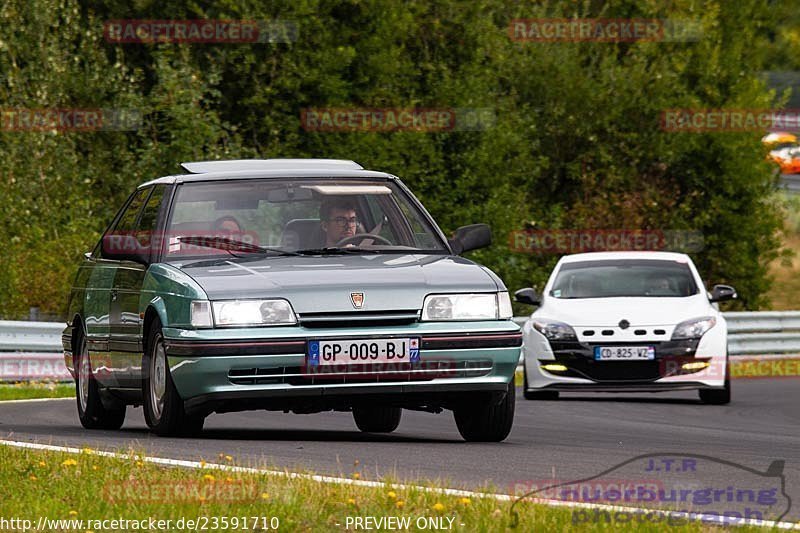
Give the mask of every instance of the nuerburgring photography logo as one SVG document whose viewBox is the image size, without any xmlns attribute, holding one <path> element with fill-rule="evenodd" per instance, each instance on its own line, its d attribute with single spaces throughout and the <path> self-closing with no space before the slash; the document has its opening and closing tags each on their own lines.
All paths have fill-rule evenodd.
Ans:
<svg viewBox="0 0 800 533">
<path fill-rule="evenodd" d="M 523 501 L 572 503 L 572 524 L 593 523 L 613 524 L 648 523 L 673 526 L 681 526 L 692 523 L 706 523 L 720 525 L 771 525 L 784 519 L 791 509 L 791 499 L 786 491 L 783 459 L 774 459 L 764 471 L 737 463 L 706 455 L 686 453 L 653 453 L 636 456 L 592 476 L 565 482 L 555 479 L 549 484 L 537 481 L 525 492 L 526 481 L 514 482 L 516 499 L 511 508 L 513 526 L 521 525 L 515 507 Z"/>
</svg>

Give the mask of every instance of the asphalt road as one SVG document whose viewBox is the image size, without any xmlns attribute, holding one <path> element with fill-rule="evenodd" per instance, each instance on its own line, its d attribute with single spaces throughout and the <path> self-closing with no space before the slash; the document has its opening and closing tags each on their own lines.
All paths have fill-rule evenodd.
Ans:
<svg viewBox="0 0 800 533">
<path fill-rule="evenodd" d="M 559 401 L 524 401 L 519 393 L 515 423 L 511 436 L 502 444 L 464 444 L 448 411 L 438 415 L 405 411 L 399 429 L 391 435 L 360 434 L 348 413 L 301 415 L 265 412 L 234 413 L 209 416 L 203 436 L 196 439 L 165 439 L 148 434 L 141 409 L 129 409 L 127 421 L 120 431 L 88 431 L 80 428 L 73 400 L 0 404 L 0 438 L 108 450 L 140 450 L 157 457 L 217 461 L 220 453 L 231 455 L 239 465 L 311 470 L 317 473 L 349 476 L 357 470 L 365 480 L 390 475 L 401 481 L 437 480 L 451 487 L 474 489 L 493 487 L 497 492 L 512 493 L 547 479 L 574 481 L 593 477 L 612 468 L 601 480 L 657 480 L 661 487 L 674 486 L 677 480 L 690 487 L 745 488 L 776 481 L 746 469 L 764 472 L 774 460 L 784 460 L 785 491 L 789 512 L 783 519 L 800 519 L 800 379 L 734 380 L 733 402 L 726 406 L 701 405 L 693 392 L 646 394 L 564 394 Z M 651 468 L 645 465 L 665 465 L 662 457 L 639 459 L 620 467 L 616 466 L 641 454 L 703 454 L 703 469 L 692 476 L 676 467 Z"/>
</svg>

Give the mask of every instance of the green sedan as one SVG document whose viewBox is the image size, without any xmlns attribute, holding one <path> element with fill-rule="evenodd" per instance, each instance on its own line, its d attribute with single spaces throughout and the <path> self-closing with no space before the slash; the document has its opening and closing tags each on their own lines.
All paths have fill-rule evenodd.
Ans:
<svg viewBox="0 0 800 533">
<path fill-rule="evenodd" d="M 521 332 L 513 320 L 508 290 L 496 274 L 459 254 L 491 244 L 491 230 L 482 223 L 461 227 L 448 240 L 422 205 L 395 175 L 365 169 L 352 161 L 313 159 L 277 159 L 183 163 L 184 174 L 164 177 L 138 186 L 129 197 L 91 253 L 84 255 L 67 302 L 69 321 L 62 337 L 66 366 L 76 381 L 78 415 L 84 428 L 118 429 L 123 425 L 127 406 L 142 406 L 147 425 L 158 435 L 198 435 L 208 414 L 257 409 L 313 413 L 325 411 L 351 411 L 358 429 L 367 432 L 393 432 L 399 425 L 403 408 L 432 412 L 453 411 L 460 434 L 468 441 L 503 441 L 512 429 L 515 403 L 514 372 L 520 358 Z"/>
</svg>

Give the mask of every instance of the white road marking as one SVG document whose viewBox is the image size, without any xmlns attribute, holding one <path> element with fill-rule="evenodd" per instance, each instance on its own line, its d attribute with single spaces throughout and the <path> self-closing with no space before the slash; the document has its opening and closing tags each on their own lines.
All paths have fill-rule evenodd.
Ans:
<svg viewBox="0 0 800 533">
<path fill-rule="evenodd" d="M 339 477 L 297 473 L 194 461 L 143 456 L 136 454 L 92 450 L 92 455 L 127 460 L 134 459 L 162 466 L 173 466 L 196 469 L 205 469 L 239 473 L 244 473 L 285 477 L 289 479 L 304 479 L 324 483 L 347 485 L 375 488 L 385 488 L 389 485 L 385 482 L 352 479 Z M 540 504 L 549 506 L 600 510 L 641 514 L 643 511 L 667 517 L 687 520 L 686 513 L 672 511 L 642 508 L 531 498 L 526 498 L 525 502 Z M 391 483 L 393 489 L 408 490 L 412 489 L 417 491 L 444 495 L 475 498 L 488 498 L 506 502 L 514 501 L 518 498 L 509 494 L 477 492 L 457 489 L 428 487 Z M 724 518 L 717 515 L 705 515 L 701 513 L 689 513 L 690 523 L 699 522 L 710 524 L 765 527 L 783 529 L 800 529 L 800 523 L 782 522 L 748 519 L 727 523 L 723 522 Z M 0 439 L 0 445 L 18 448 L 77 454 L 85 453 L 83 449 L 78 448 Z"/>
<path fill-rule="evenodd" d="M 74 396 L 69 397 L 47 398 L 21 399 L 11 400 L 0 400 L 0 405 L 6 404 L 17 403 L 22 403 L 43 402 L 50 401 L 69 400 L 76 401 Z"/>
</svg>

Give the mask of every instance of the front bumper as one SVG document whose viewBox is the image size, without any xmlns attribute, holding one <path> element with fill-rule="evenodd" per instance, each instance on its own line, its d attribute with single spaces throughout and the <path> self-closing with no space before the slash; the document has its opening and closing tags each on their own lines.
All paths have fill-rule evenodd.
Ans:
<svg viewBox="0 0 800 533">
<path fill-rule="evenodd" d="M 616 392 L 661 391 L 724 387 L 727 373 L 727 330 L 723 322 L 711 329 L 701 339 L 671 341 L 668 333 L 660 339 L 645 337 L 615 341 L 598 341 L 550 342 L 527 322 L 524 326 L 525 344 L 525 367 L 529 390 L 586 391 Z M 647 361 L 594 361 L 594 346 L 640 346 L 647 345 L 655 347 L 655 359 Z M 551 364 L 560 364 L 567 367 L 567 371 L 550 371 L 543 367 Z M 702 363 L 708 366 L 690 369 L 683 366 L 689 363 Z"/>
<path fill-rule="evenodd" d="M 296 327 L 196 330 L 164 329 L 166 351 L 173 381 L 189 412 L 217 412 L 261 408 L 311 412 L 329 409 L 344 409 L 363 400 L 397 404 L 411 408 L 450 408 L 450 404 L 464 396 L 478 392 L 493 394 L 503 393 L 514 374 L 520 355 L 522 337 L 518 326 L 509 320 L 460 323 L 417 323 L 409 325 L 372 328 L 312 328 Z M 315 340 L 388 338 L 391 337 L 420 337 L 420 363 L 412 366 L 373 365 L 340 369 L 333 373 L 319 371 L 306 364 L 307 341 Z"/>
</svg>

